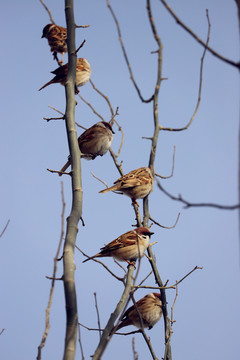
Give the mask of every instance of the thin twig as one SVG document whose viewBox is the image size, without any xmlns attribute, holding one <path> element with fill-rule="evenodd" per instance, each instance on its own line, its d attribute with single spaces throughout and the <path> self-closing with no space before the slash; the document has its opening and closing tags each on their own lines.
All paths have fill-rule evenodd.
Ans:
<svg viewBox="0 0 240 360">
<path fill-rule="evenodd" d="M 174 320 L 173 319 L 173 313 L 175 305 L 177 300 L 178 294 L 178 286 L 176 286 L 176 292 L 173 304 L 171 308 L 171 335 L 173 332 L 172 327 L 173 329 L 173 323 L 176 321 Z"/>
<path fill-rule="evenodd" d="M 109 0 L 106 0 L 107 6 L 108 7 L 113 18 L 117 29 L 120 45 L 122 49 L 124 58 L 125 60 L 129 71 L 130 77 L 137 92 L 139 97 L 140 98 L 142 102 L 147 103 L 151 102 L 153 100 L 153 96 L 152 96 L 148 99 L 144 99 L 141 94 L 141 92 L 137 84 L 133 75 L 132 69 L 128 58 L 122 38 L 120 27 L 119 23 L 115 14 L 110 4 Z"/>
<path fill-rule="evenodd" d="M 52 277 L 47 277 L 47 278 L 52 280 L 51 285 L 48 303 L 46 310 L 45 323 L 45 328 L 40 345 L 39 344 L 38 349 L 37 360 L 41 360 L 41 355 L 42 349 L 45 345 L 47 337 L 49 332 L 50 324 L 50 313 L 53 297 L 54 288 L 55 284 L 55 280 L 62 280 L 62 277 L 61 279 L 57 279 L 56 276 L 57 268 L 57 264 L 64 237 L 65 215 L 65 208 L 66 206 L 64 198 L 64 191 L 63 182 L 61 182 L 61 193 L 62 203 L 61 224 L 61 231 L 60 238 L 56 254 L 54 258 L 53 273 Z"/>
<path fill-rule="evenodd" d="M 102 121 L 106 121 L 105 120 L 94 108 L 94 107 L 81 96 L 79 92 L 78 94 L 79 98 L 87 105 L 90 107 L 94 114 L 98 116 Z"/>
<path fill-rule="evenodd" d="M 112 272 L 105 264 L 100 261 L 96 259 L 91 259 L 91 260 L 100 264 L 114 277 L 118 280 L 120 281 L 124 281 L 124 278 L 126 277 L 120 278 L 122 277 L 119 277 Z M 77 250 L 81 252 L 84 256 L 89 258 L 91 256 L 86 255 L 77 245 L 74 246 L 78 249 Z"/>
<path fill-rule="evenodd" d="M 150 271 L 150 273 L 140 282 L 138 286 L 141 286 L 149 277 L 152 273 L 152 271 Z M 133 294 L 137 289 L 136 287 L 134 291 L 133 289 Z"/>
<path fill-rule="evenodd" d="M 76 48 L 75 54 L 77 54 L 79 50 L 83 47 L 86 41 L 87 40 L 83 40 L 83 41 L 77 49 Z"/>
<path fill-rule="evenodd" d="M 128 298 L 131 288 L 134 269 L 134 265 L 129 265 L 128 268 L 126 283 L 123 293 L 115 309 L 111 314 L 107 324 L 104 330 L 100 341 L 98 345 L 92 358 L 92 360 L 95 360 L 100 359 L 108 344 L 113 334 L 111 333 L 114 327 L 114 324 L 121 311 L 125 304 Z"/>
<path fill-rule="evenodd" d="M 105 183 L 107 182 L 105 182 L 99 178 L 92 172 L 91 171 L 92 176 L 98 180 L 106 186 L 107 189 L 108 187 L 109 186 Z"/>
<path fill-rule="evenodd" d="M 75 25 L 76 28 L 86 28 L 90 27 L 89 23 L 88 25 Z"/>
<path fill-rule="evenodd" d="M 50 11 L 46 5 L 43 0 L 40 0 L 41 3 L 44 7 L 48 13 L 50 20 L 52 23 L 52 24 L 56 24 L 55 23 L 52 16 Z"/>
<path fill-rule="evenodd" d="M 72 175 L 72 171 L 68 172 L 65 172 L 54 170 L 47 168 L 46 170 L 52 173 L 55 173 L 63 175 L 63 174 L 66 175 L 70 175 L 71 176 Z"/>
<path fill-rule="evenodd" d="M 169 131 L 182 131 L 188 129 L 189 127 L 192 123 L 198 111 L 200 105 L 201 99 L 202 86 L 203 70 L 204 59 L 206 54 L 207 46 L 209 42 L 210 38 L 210 32 L 211 26 L 208 14 L 208 12 L 207 11 L 206 15 L 208 23 L 208 31 L 206 45 L 204 49 L 203 54 L 201 58 L 200 69 L 200 73 L 199 86 L 197 103 L 193 114 L 190 120 L 187 124 L 187 125 L 181 128 L 169 128 L 160 126 L 160 130 Z"/>
<path fill-rule="evenodd" d="M 133 356 L 133 360 L 138 360 L 138 353 L 136 352 L 135 345 L 135 339 L 133 336 L 132 340 L 132 344 Z"/>
<path fill-rule="evenodd" d="M 52 109 L 63 116 L 65 119 L 65 114 L 59 110 L 54 107 L 50 105 L 47 106 Z"/>
<path fill-rule="evenodd" d="M 59 277 L 45 276 L 45 278 L 50 280 L 57 281 L 62 281 L 63 280 L 63 276 Z"/>
<path fill-rule="evenodd" d="M 92 328 L 88 327 L 85 325 L 79 322 L 78 321 L 78 325 L 79 325 L 86 329 L 90 331 L 99 331 L 99 329 L 100 328 Z M 141 332 L 140 330 L 136 330 L 136 331 L 129 332 L 127 333 L 123 333 L 115 332 L 114 334 L 120 335 L 124 335 L 124 336 L 132 334 L 140 333 Z M 104 331 L 104 329 L 100 329 L 102 331 Z"/>
<path fill-rule="evenodd" d="M 5 226 L 0 235 L 0 239 L 2 237 L 8 226 L 10 222 L 10 220 L 9 218 Z"/>
<path fill-rule="evenodd" d="M 175 145 L 173 149 L 172 164 L 172 170 L 170 175 L 168 176 L 164 176 L 160 175 L 155 172 L 154 175 L 161 178 L 162 179 L 168 179 L 172 177 L 173 177 L 175 166 L 175 157 L 176 151 L 176 147 Z"/>
<path fill-rule="evenodd" d="M 54 117 L 48 118 L 44 117 L 42 118 L 48 122 L 54 120 L 63 120 L 66 118 L 63 116 L 61 117 Z"/>
<path fill-rule="evenodd" d="M 115 263 L 126 273 L 127 272 L 125 268 L 114 258 L 113 257 L 114 263 Z"/>
<path fill-rule="evenodd" d="M 94 90 L 100 95 L 104 98 L 108 105 L 110 110 L 111 116 L 110 124 L 113 120 L 114 120 L 117 125 L 118 125 L 119 129 L 122 133 L 122 138 L 118 153 L 117 152 L 117 156 L 110 147 L 109 151 L 115 164 L 121 176 L 123 176 L 122 166 L 122 162 L 119 164 L 117 160 L 118 155 L 119 156 L 121 149 L 123 145 L 124 138 L 124 134 L 122 129 L 119 125 L 114 117 L 117 115 L 118 115 L 118 106 L 117 108 L 115 113 L 114 114 L 113 108 L 110 101 L 109 102 L 109 98 L 98 89 L 90 79 L 90 82 Z M 99 114 L 96 111 L 91 104 L 87 102 L 80 96 L 80 97 L 92 110 L 92 111 L 102 119 L 104 118 Z"/>
<path fill-rule="evenodd" d="M 174 306 L 175 306 L 178 295 L 178 288 L 176 285 L 176 293 L 173 304 L 171 308 L 171 317 L 170 324 L 171 322 L 170 331 L 170 335 L 168 341 L 172 340 L 171 339 L 171 337 L 173 333 L 173 324 L 175 321 L 173 319 L 173 314 Z M 167 354 L 165 350 L 164 359 L 165 360 L 167 359 Z"/>
<path fill-rule="evenodd" d="M 77 127 L 79 127 L 84 130 L 87 130 L 87 128 L 81 125 L 77 122 L 75 120 L 75 125 L 76 123 Z"/>
<path fill-rule="evenodd" d="M 154 222 L 154 224 L 158 225 L 159 227 L 167 229 L 171 229 L 175 228 L 178 222 L 180 215 L 180 214 L 179 212 L 176 220 L 174 224 L 175 225 L 169 226 L 171 227 L 164 226 L 159 223 L 156 221 L 150 216 L 149 217 L 150 220 Z"/>
<path fill-rule="evenodd" d="M 162 192 L 166 195 L 173 200 L 178 201 L 184 204 L 186 206 L 182 207 L 186 209 L 192 207 L 210 207 L 222 210 L 235 210 L 240 208 L 240 204 L 232 205 L 224 205 L 212 203 L 192 203 L 184 199 L 183 199 L 181 195 L 177 196 L 175 196 L 173 195 L 163 188 L 159 181 L 156 178 L 157 184 L 157 185 Z"/>
<path fill-rule="evenodd" d="M 171 8 L 166 2 L 165 0 L 160 0 L 161 2 L 172 16 L 176 21 L 178 25 L 179 25 L 184 29 L 200 44 L 205 48 L 213 55 L 224 62 L 236 67 L 239 69 L 240 67 L 240 62 L 236 62 L 229 59 L 216 52 L 215 50 L 210 47 L 202 40 L 188 27 L 181 21 L 179 17 L 175 14 Z"/>
<path fill-rule="evenodd" d="M 157 290 L 168 289 L 176 289 L 176 285 L 177 286 L 189 276 L 195 271 L 198 270 L 202 270 L 203 268 L 204 267 L 195 266 L 193 269 L 182 278 L 174 284 L 169 286 L 150 286 L 134 285 L 133 288 L 153 289 Z"/>
<path fill-rule="evenodd" d="M 123 146 L 124 140 L 124 136 L 125 138 L 124 132 L 122 128 L 119 124 L 115 118 L 113 118 L 114 121 L 118 127 L 119 131 L 121 131 L 122 137 L 121 136 L 121 141 L 118 152 L 115 156 L 117 158 L 118 158 L 121 152 Z M 118 107 L 115 114 L 115 116 L 118 115 Z"/>
<path fill-rule="evenodd" d="M 94 293 L 95 305 L 97 316 L 98 325 L 99 331 L 99 337 L 101 340 L 101 330 L 100 317 L 98 307 L 97 300 L 97 296 L 95 291 Z"/>
<path fill-rule="evenodd" d="M 112 106 L 110 102 L 108 97 L 101 92 L 95 85 L 92 81 L 91 78 L 89 81 L 91 84 L 94 90 L 100 95 L 104 98 L 108 105 L 112 116 L 114 115 L 113 107 Z"/>
<path fill-rule="evenodd" d="M 80 347 L 81 354 L 82 358 L 82 360 L 85 360 L 83 349 L 81 338 L 80 323 L 78 323 L 78 339 Z"/>
<path fill-rule="evenodd" d="M 1 332 L 0 333 L 0 337 L 2 335 L 5 330 L 5 328 L 2 328 Z"/>
</svg>

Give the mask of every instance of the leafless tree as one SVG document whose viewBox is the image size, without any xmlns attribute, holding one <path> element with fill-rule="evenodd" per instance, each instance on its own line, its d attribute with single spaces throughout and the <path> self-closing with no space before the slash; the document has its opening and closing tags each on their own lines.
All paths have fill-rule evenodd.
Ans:
<svg viewBox="0 0 240 360">
<path fill-rule="evenodd" d="M 77 342 L 78 322 L 77 297 L 74 276 L 75 267 L 74 260 L 74 253 L 76 248 L 76 239 L 79 221 L 82 217 L 82 206 L 83 196 L 80 152 L 78 144 L 75 121 L 75 84 L 77 51 L 75 41 L 75 31 L 77 27 L 74 17 L 73 0 L 65 0 L 65 10 L 67 29 L 68 61 L 68 69 L 67 82 L 65 87 L 66 95 L 66 109 L 63 117 L 51 119 L 64 119 L 66 126 L 66 131 L 71 159 L 72 208 L 67 220 L 67 226 L 62 258 L 64 267 L 62 279 L 64 285 L 66 312 L 67 316 L 64 355 L 64 360 L 74 360 Z M 122 36 L 119 22 L 109 0 L 105 1 L 114 20 L 124 60 L 129 71 L 131 80 L 141 102 L 152 105 L 153 121 L 154 127 L 152 137 L 148 138 L 151 143 L 148 165 L 157 180 L 158 188 L 173 200 L 181 201 L 186 207 L 197 206 L 209 206 L 227 209 L 234 209 L 239 208 L 238 204 L 229 207 L 216 204 L 194 204 L 185 200 L 181 196 L 177 197 L 171 194 L 163 188 L 159 179 L 163 178 L 158 172 L 155 165 L 156 151 L 160 131 L 185 131 L 190 127 L 200 106 L 202 86 L 202 77 L 205 55 L 208 50 L 217 58 L 239 69 L 239 63 L 234 62 L 219 54 L 213 49 L 209 47 L 210 29 L 211 25 L 207 11 L 206 15 L 208 26 L 206 30 L 206 40 L 201 40 L 178 18 L 165 1 L 161 1 L 178 23 L 204 47 L 200 64 L 199 87 L 194 113 L 187 124 L 179 128 L 164 127 L 160 124 L 158 110 L 159 90 L 164 79 L 162 75 L 162 41 L 155 24 L 151 6 L 151 0 L 146 0 L 147 14 L 153 37 L 157 48 L 155 52 L 157 59 L 156 81 L 151 95 L 146 99 L 142 96 L 142 92 L 135 79 Z M 96 296 L 95 302 L 98 318 L 98 328 L 90 330 L 99 332 L 99 342 L 92 356 L 93 360 L 100 360 L 115 331 L 116 326 L 120 321 L 130 300 L 136 305 L 133 292 L 142 287 L 152 289 L 150 285 L 142 285 L 147 278 L 137 285 L 137 280 L 140 270 L 140 260 L 136 270 L 134 265 L 130 264 L 127 271 L 122 278 L 117 276 L 101 262 L 95 260 L 105 267 L 117 281 L 122 282 L 124 287 L 121 297 L 109 315 L 109 319 L 103 329 L 101 328 Z M 167 360 L 172 360 L 171 341 L 174 321 L 173 316 L 174 307 L 178 294 L 177 290 L 180 283 L 194 271 L 201 268 L 197 266 L 180 280 L 173 284 L 164 284 L 156 264 L 155 258 L 151 243 L 148 249 L 148 260 L 152 269 L 150 276 L 154 276 L 156 284 L 155 290 L 161 292 L 164 323 L 165 345 L 164 354 L 156 355 L 150 340 L 142 327 L 140 331 L 146 343 L 152 358 L 156 359 L 161 357 Z M 114 165 L 123 176 L 122 163 L 118 160 L 121 149 L 124 144 L 124 131 L 117 121 L 118 110 L 114 111 L 108 97 L 91 82 L 92 87 L 108 104 L 112 117 L 111 121 L 117 125 L 122 134 L 121 144 L 117 154 L 110 148 L 110 152 Z M 149 221 L 153 221 L 155 225 L 160 226 L 158 219 L 152 219 L 149 208 L 149 201 L 147 197 L 143 201 L 143 217 L 141 217 L 138 205 L 133 203 L 133 216 L 138 227 L 142 226 L 149 227 Z M 166 289 L 176 289 L 176 296 L 171 308 L 171 313 L 169 317 Z M 79 95 L 79 99 L 92 109 L 95 114 L 104 120 L 95 108 L 94 104 Z M 138 359 L 137 349 L 136 350 L 134 340 L 132 344 L 134 359 Z M 41 350 L 45 342 L 42 342 L 39 348 L 38 359 L 41 359 Z M 79 326 L 79 340 L 83 359 L 84 357 L 82 347 Z M 174 172 L 174 157 L 171 176 Z M 78 236 L 81 243 L 81 229 Z M 51 21 L 54 22 L 48 9 Z M 52 280 L 56 280 L 54 274 Z"/>
</svg>

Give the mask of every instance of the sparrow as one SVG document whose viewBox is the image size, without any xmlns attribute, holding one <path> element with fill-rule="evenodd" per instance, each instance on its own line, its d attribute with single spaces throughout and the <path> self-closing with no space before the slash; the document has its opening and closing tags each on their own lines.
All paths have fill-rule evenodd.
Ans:
<svg viewBox="0 0 240 360">
<path fill-rule="evenodd" d="M 144 328 L 148 328 L 150 330 L 160 319 L 162 315 L 162 307 L 161 294 L 157 293 L 150 293 L 145 296 L 136 302 L 137 306 L 142 318 Z M 116 330 L 116 331 L 126 326 L 133 325 L 137 327 L 137 328 L 141 328 L 141 323 L 136 309 L 134 305 L 129 308 L 125 312 L 121 321 Z"/>
<path fill-rule="evenodd" d="M 78 142 L 81 153 L 81 157 L 88 160 L 92 160 L 99 156 L 103 156 L 109 149 L 111 145 L 113 137 L 114 132 L 111 125 L 108 122 L 102 121 L 95 124 L 91 127 L 82 133 L 78 138 Z M 69 156 L 67 163 L 62 167 L 58 175 L 61 176 L 64 171 L 71 165 L 71 160 Z"/>
<path fill-rule="evenodd" d="M 63 56 L 67 51 L 67 41 L 66 43 L 67 37 L 67 29 L 63 27 L 59 26 L 55 24 L 48 24 L 43 28 L 42 37 L 40 38 L 46 38 L 48 41 L 49 47 L 50 45 L 51 52 L 53 52 L 54 59 L 57 59 L 57 53 L 61 53 L 61 59 L 58 64 L 63 64 Z"/>
<path fill-rule="evenodd" d="M 153 191 L 153 176 L 151 170 L 147 167 L 142 167 L 132 171 L 116 180 L 113 186 L 100 191 L 98 193 L 105 193 L 111 191 L 119 191 L 132 199 L 132 202 L 137 204 L 136 199 L 144 198 L 148 195 Z"/>
<path fill-rule="evenodd" d="M 83 263 L 92 259 L 100 257 L 112 257 L 120 261 L 125 261 L 130 264 L 138 259 L 138 258 L 144 256 L 144 251 L 148 248 L 150 238 L 154 233 L 149 231 L 149 229 L 142 227 L 138 227 L 121 235 L 116 239 L 111 242 L 100 249 L 101 251 L 93 256 L 83 261 Z"/>
<path fill-rule="evenodd" d="M 75 92 L 77 93 L 80 91 L 76 88 L 82 86 L 87 83 L 88 80 L 90 79 L 91 71 L 90 65 L 87 59 L 83 58 L 79 58 L 77 59 L 76 78 L 76 87 Z M 39 91 L 48 86 L 51 84 L 58 83 L 62 84 L 64 86 L 66 83 L 67 74 L 68 68 L 68 64 L 59 67 L 55 70 L 51 72 L 56 76 L 40 88 Z"/>
</svg>

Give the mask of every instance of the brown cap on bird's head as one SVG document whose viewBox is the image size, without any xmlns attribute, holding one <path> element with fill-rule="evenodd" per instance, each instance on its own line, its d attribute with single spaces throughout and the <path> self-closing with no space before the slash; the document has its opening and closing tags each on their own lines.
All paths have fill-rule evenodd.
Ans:
<svg viewBox="0 0 240 360">
<path fill-rule="evenodd" d="M 55 25 L 56 24 L 47 24 L 43 29 L 43 30 L 41 38 L 47 37 L 47 35 L 51 27 Z"/>
<path fill-rule="evenodd" d="M 102 122 L 106 127 L 110 129 L 113 134 L 115 134 L 115 132 L 114 132 L 110 123 L 103 121 Z M 100 122 L 99 121 L 99 123 L 100 123 Z"/>
<path fill-rule="evenodd" d="M 160 299 L 161 299 L 161 294 L 159 293 L 152 293 L 154 296 Z"/>
<path fill-rule="evenodd" d="M 148 228 L 144 227 L 140 227 L 133 229 L 139 234 L 148 235 L 149 237 L 155 233 L 151 232 L 150 232 Z"/>
</svg>

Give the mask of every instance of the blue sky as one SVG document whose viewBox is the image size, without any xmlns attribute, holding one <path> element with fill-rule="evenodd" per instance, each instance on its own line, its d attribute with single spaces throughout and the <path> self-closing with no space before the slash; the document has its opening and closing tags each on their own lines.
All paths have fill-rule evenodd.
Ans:
<svg viewBox="0 0 240 360">
<path fill-rule="evenodd" d="M 0 229 L 10 220 L 10 224 L 0 242 L 1 318 L 0 329 L 6 328 L 1 337 L 1 358 L 7 360 L 19 358 L 35 359 L 44 328 L 46 306 L 51 282 L 44 277 L 52 274 L 53 262 L 59 240 L 61 206 L 60 181 L 63 180 L 67 217 L 71 206 L 70 177 L 59 177 L 46 171 L 47 167 L 58 170 L 66 162 L 68 152 L 65 128 L 63 121 L 44 122 L 43 117 L 58 116 L 48 105 L 65 112 L 65 92 L 61 85 L 52 85 L 38 93 L 39 87 L 52 78 L 50 72 L 57 67 L 49 50 L 46 39 L 41 39 L 42 29 L 50 20 L 39 1 L 11 1 L 2 3 L 1 22 L 3 37 L 1 62 L 2 74 L 1 89 L 2 97 L 0 135 L 1 173 L 0 204 L 1 208 Z M 178 225 L 172 231 L 153 226 L 153 241 L 159 241 L 153 248 L 161 277 L 170 284 L 181 278 L 196 265 L 203 266 L 203 270 L 195 272 L 179 286 L 179 295 L 174 311 L 175 324 L 172 339 L 173 359 L 196 360 L 214 358 L 220 360 L 239 357 L 240 315 L 237 307 L 240 301 L 239 273 L 238 216 L 237 211 L 221 211 L 210 208 L 183 209 L 183 205 L 166 197 L 155 185 L 154 192 L 149 196 L 151 217 L 165 226 L 171 226 L 181 211 Z M 160 183 L 174 195 L 180 194 L 189 202 L 210 202 L 230 205 L 238 203 L 237 184 L 238 161 L 239 93 L 239 75 L 236 69 L 207 54 L 203 74 L 202 101 L 195 120 L 187 131 L 178 133 L 160 132 L 155 167 L 156 172 L 166 176 L 171 172 L 173 145 L 177 146 L 174 176 Z M 123 172 L 147 165 L 150 151 L 149 144 L 142 136 L 153 136 L 152 105 L 141 103 L 131 82 L 118 40 L 115 25 L 104 0 L 75 1 L 75 18 L 77 24 L 90 24 L 90 28 L 77 30 L 77 46 L 86 38 L 85 44 L 79 56 L 88 58 L 92 69 L 92 81 L 110 100 L 114 109 L 119 106 L 118 120 L 124 130 L 126 140 L 118 161 L 123 161 Z M 187 123 L 192 115 L 197 100 L 200 60 L 203 48 L 174 22 L 158 0 L 153 0 L 154 17 L 163 45 L 163 74 L 168 80 L 162 82 L 159 98 L 159 118 L 162 126 L 181 127 Z M 135 219 L 129 198 L 110 193 L 103 195 L 98 193 L 104 186 L 91 176 L 91 171 L 110 184 L 119 177 L 109 154 L 93 161 L 82 161 L 84 198 L 83 215 L 86 227 L 79 226 L 77 245 L 89 255 L 96 253 L 102 245 L 131 229 Z M 111 3 L 121 25 L 122 35 L 135 77 L 144 97 L 152 96 L 156 78 L 156 55 L 150 53 L 156 49 L 147 17 L 145 1 L 112 1 Z M 212 27 L 210 46 L 236 62 L 239 58 L 238 22 L 235 2 L 222 0 L 217 3 L 207 0 L 191 2 L 184 0 L 168 2 L 182 20 L 202 38 L 206 38 L 207 26 L 204 9 L 208 8 Z M 83 256 L 76 251 L 76 282 L 78 297 L 79 321 L 90 327 L 97 327 L 93 292 L 97 293 L 102 326 L 104 326 L 122 293 L 122 284 L 113 279 L 101 266 L 92 262 L 82 264 Z M 56 284 L 50 321 L 51 329 L 42 355 L 45 360 L 62 358 L 65 330 L 65 308 L 62 282 Z M 107 360 L 132 359 L 131 338 L 115 336 L 102 357 Z M 110 113 L 105 101 L 97 95 L 89 83 L 80 89 L 82 94 L 108 122 Z M 76 109 L 76 121 L 88 128 L 100 119 L 79 99 Z M 163 357 L 164 345 L 162 319 L 148 334 L 159 358 Z M 82 339 L 85 357 L 92 355 L 98 342 L 98 334 L 82 329 Z M 56 24 L 65 26 L 64 2 L 47 0 Z M 136 335 L 136 349 L 141 360 L 151 358 L 141 335 Z M 150 270 L 150 266 L 144 258 L 139 277 L 139 282 Z M 116 153 L 121 139 L 116 130 L 112 146 Z M 175 292 L 169 289 L 167 295 L 169 311 L 174 299 Z M 110 258 L 105 263 L 120 275 L 120 270 Z M 136 294 L 136 300 L 151 291 L 139 290 Z M 62 276 L 62 264 L 58 263 L 58 276 Z M 76 359 L 81 357 L 78 345 Z M 152 277 L 147 285 L 155 285 Z"/>
</svg>

